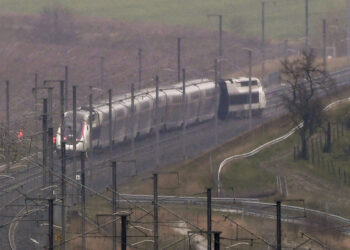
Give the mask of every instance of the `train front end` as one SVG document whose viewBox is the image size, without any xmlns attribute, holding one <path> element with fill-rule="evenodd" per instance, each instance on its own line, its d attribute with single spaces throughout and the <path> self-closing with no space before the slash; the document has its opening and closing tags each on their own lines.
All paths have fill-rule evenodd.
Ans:
<svg viewBox="0 0 350 250">
<path fill-rule="evenodd" d="M 88 122 L 88 113 L 84 111 L 77 111 L 76 120 L 76 152 L 83 152 L 88 150 L 89 146 L 89 136 L 88 129 L 89 131 Z M 74 152 L 74 136 L 73 117 L 73 113 L 74 112 L 70 111 L 65 113 L 63 139 L 66 144 L 66 152 L 70 154 Z M 61 133 L 62 129 L 60 126 L 57 131 L 56 140 L 56 146 L 57 150 L 61 150 Z"/>
<path fill-rule="evenodd" d="M 224 80 L 220 80 L 219 84 L 220 86 L 220 100 L 219 104 L 218 117 L 223 120 L 229 116 L 240 117 L 248 117 L 250 107 L 253 115 L 260 116 L 266 107 L 266 98 L 264 90 L 262 85 L 259 79 L 255 77 L 251 79 L 250 84 L 248 78 L 244 77 L 239 77 L 241 78 L 236 78 Z M 249 92 L 249 83 L 251 86 L 251 95 Z"/>
</svg>

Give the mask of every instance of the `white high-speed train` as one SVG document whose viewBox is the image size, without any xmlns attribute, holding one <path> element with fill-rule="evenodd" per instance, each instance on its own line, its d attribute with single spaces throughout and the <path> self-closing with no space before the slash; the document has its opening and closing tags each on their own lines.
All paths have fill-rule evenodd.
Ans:
<svg viewBox="0 0 350 250">
<path fill-rule="evenodd" d="M 158 125 L 160 129 L 165 130 L 174 129 L 200 122 L 213 119 L 217 111 L 219 119 L 224 119 L 231 113 L 236 113 L 249 108 L 249 99 L 241 96 L 248 91 L 243 80 L 244 78 L 224 80 L 219 82 L 220 90 L 216 90 L 214 81 L 206 79 L 199 79 L 186 82 L 185 97 L 185 109 L 183 105 L 183 93 L 182 82 L 168 87 L 159 89 L 158 114 Z M 113 144 L 117 144 L 126 140 L 149 134 L 156 128 L 155 103 L 156 94 L 155 89 L 145 89 L 135 93 L 134 104 L 134 115 L 132 115 L 131 94 L 115 96 L 112 100 L 112 140 Z M 93 105 L 92 110 L 92 128 L 89 127 L 89 108 L 82 107 L 77 110 L 76 123 L 76 150 L 81 152 L 90 149 L 107 147 L 109 144 L 109 107 L 108 102 L 104 101 Z M 261 110 L 265 109 L 266 103 L 265 95 L 259 80 L 253 77 L 252 82 L 252 110 Z M 73 112 L 69 111 L 65 113 L 65 122 L 64 139 L 66 143 L 66 151 L 73 151 Z M 61 128 L 58 128 L 56 139 L 56 145 L 57 149 L 61 149 Z M 90 145 L 90 136 L 92 145 Z"/>
</svg>

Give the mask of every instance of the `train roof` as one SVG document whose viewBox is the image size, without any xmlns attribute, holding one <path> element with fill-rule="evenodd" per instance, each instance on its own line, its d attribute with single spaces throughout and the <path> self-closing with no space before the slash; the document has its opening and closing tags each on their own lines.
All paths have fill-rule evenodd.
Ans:
<svg viewBox="0 0 350 250">
<path fill-rule="evenodd" d="M 209 79 L 196 79 L 192 80 L 186 81 L 186 87 L 200 85 L 203 87 L 210 87 L 210 86 L 215 83 L 211 80 Z M 144 96 L 150 96 L 151 98 L 156 95 L 155 94 L 155 88 L 145 88 L 137 91 L 136 90 L 134 94 L 136 99 L 137 98 Z M 123 103 L 128 102 L 127 100 L 131 98 L 131 93 L 126 93 L 124 94 L 120 94 L 112 97 L 112 103 L 114 103 L 118 102 Z M 178 83 L 175 83 L 175 84 L 159 88 L 160 92 L 159 91 L 160 94 L 165 91 L 167 92 L 173 90 L 182 90 L 182 82 Z M 107 105 L 108 103 L 108 99 L 104 99 L 94 104 L 93 103 L 93 108 L 97 108 L 103 105 Z"/>
<path fill-rule="evenodd" d="M 247 77 L 240 77 L 238 78 L 231 78 L 223 80 L 232 84 L 238 85 L 238 87 L 245 87 L 249 86 L 249 78 Z M 255 77 L 252 77 L 251 80 L 251 85 L 254 86 L 261 86 L 261 83 L 259 79 Z"/>
</svg>

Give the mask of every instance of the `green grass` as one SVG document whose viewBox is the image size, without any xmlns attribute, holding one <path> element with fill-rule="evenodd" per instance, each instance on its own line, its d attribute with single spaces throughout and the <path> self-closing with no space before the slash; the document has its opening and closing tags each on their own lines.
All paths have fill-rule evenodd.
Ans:
<svg viewBox="0 0 350 250">
<path fill-rule="evenodd" d="M 273 187 L 275 180 L 275 176 L 268 172 L 260 168 L 257 168 L 255 162 L 248 162 L 244 164 L 231 164 L 234 165 L 233 171 L 231 171 L 224 176 L 224 187 L 236 189 L 237 188 L 241 190 L 244 189 L 249 190 L 254 182 L 254 188 L 259 189 L 265 189 Z"/>
<path fill-rule="evenodd" d="M 258 192 L 262 193 L 273 190 L 276 184 L 276 175 L 260 167 L 260 164 L 267 162 L 272 158 L 285 153 L 286 149 L 291 148 L 298 140 L 297 136 L 292 136 L 285 141 L 272 146 L 251 157 L 245 159 L 234 161 L 230 164 L 226 165 L 221 176 L 223 188 L 227 190 L 231 189 L 249 191 L 254 193 Z M 275 128 L 273 133 L 271 133 L 264 137 L 265 141 L 259 143 L 258 145 L 261 145 L 267 141 L 274 139 L 287 132 L 289 128 Z M 257 137 L 259 142 L 262 138 Z"/>
<path fill-rule="evenodd" d="M 216 29 L 219 21 L 215 18 L 208 18 L 206 14 L 223 14 L 223 23 L 225 31 L 231 31 L 256 37 L 260 37 L 261 4 L 261 0 L 219 0 L 215 1 L 211 0 L 146 0 L 86 0 L 82 1 L 74 0 L 61 0 L 53 3 L 59 2 L 62 6 L 67 7 L 78 13 L 91 16 L 113 18 L 124 21 L 128 21 L 158 23 L 169 25 L 174 25 L 210 28 Z M 266 30 L 266 35 L 268 39 L 291 38 L 299 38 L 304 36 L 305 13 L 304 10 L 304 0 L 295 0 L 291 1 L 283 0 L 266 0 L 265 10 Z M 310 12 L 310 29 L 312 34 L 314 25 L 320 26 L 322 16 L 323 18 L 332 16 L 338 18 L 345 15 L 346 0 L 340 0 L 335 1 L 327 0 L 310 0 L 309 8 Z M 35 0 L 31 1 L 15 0 L 0 0 L 1 11 L 5 12 L 9 11 L 23 13 L 38 13 L 49 4 L 47 0 Z"/>
</svg>

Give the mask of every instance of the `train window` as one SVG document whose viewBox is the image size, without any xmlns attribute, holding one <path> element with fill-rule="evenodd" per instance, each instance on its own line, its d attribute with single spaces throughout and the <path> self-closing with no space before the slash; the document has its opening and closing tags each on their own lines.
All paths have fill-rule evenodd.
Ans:
<svg viewBox="0 0 350 250">
<path fill-rule="evenodd" d="M 249 95 L 248 93 L 246 94 L 239 94 L 230 96 L 230 105 L 248 104 L 249 104 Z M 252 103 L 259 103 L 259 93 L 252 93 Z"/>
<path fill-rule="evenodd" d="M 243 81 L 239 83 L 242 85 L 240 86 L 244 87 L 248 87 L 249 85 L 249 81 Z M 258 84 L 257 80 L 251 80 L 251 86 L 257 86 Z"/>
</svg>

